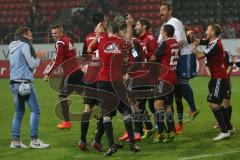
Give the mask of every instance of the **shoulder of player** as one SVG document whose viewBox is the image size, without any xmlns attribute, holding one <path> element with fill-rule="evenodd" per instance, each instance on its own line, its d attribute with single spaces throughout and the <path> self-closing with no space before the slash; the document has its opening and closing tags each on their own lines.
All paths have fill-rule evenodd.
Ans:
<svg viewBox="0 0 240 160">
<path fill-rule="evenodd" d="M 153 40 L 157 40 L 156 39 L 150 32 L 147 36 L 147 39 L 151 41 Z"/>
<path fill-rule="evenodd" d="M 95 32 L 91 32 L 93 33 L 89 33 L 86 37 L 90 38 L 94 37 L 92 38 L 96 37 L 97 33 Z M 101 33 L 100 36 L 102 35 Z"/>
<path fill-rule="evenodd" d="M 182 22 L 178 19 L 174 17 L 173 17 L 166 23 L 171 25 L 175 26 L 173 27 L 183 26 Z"/>
<path fill-rule="evenodd" d="M 166 46 L 176 47 L 180 47 L 180 46 L 176 39 L 175 38 L 171 38 L 165 41 L 164 42 Z"/>
<path fill-rule="evenodd" d="M 56 43 L 56 45 L 62 45 L 60 44 L 65 45 L 65 42 L 62 40 L 58 40 Z"/>
<path fill-rule="evenodd" d="M 121 42 L 122 41 L 126 41 L 124 38 L 120 37 L 110 37 L 104 36 L 100 38 L 103 39 L 110 41 L 116 41 Z"/>
<path fill-rule="evenodd" d="M 121 41 L 122 41 L 126 42 L 127 40 L 121 37 L 117 37 L 118 40 Z"/>
<path fill-rule="evenodd" d="M 62 36 L 56 43 L 57 45 L 61 44 L 64 45 L 68 45 L 70 41 L 72 44 L 72 42 L 71 38 L 70 38 L 66 36 Z"/>
<path fill-rule="evenodd" d="M 223 49 L 223 45 L 221 39 L 218 39 L 212 42 L 210 42 L 210 48 L 214 48 L 214 47 L 218 49 L 221 48 Z"/>
<path fill-rule="evenodd" d="M 89 33 L 85 38 L 85 42 L 90 41 L 94 39 L 96 35 L 96 32 L 91 32 L 93 33 Z"/>
<path fill-rule="evenodd" d="M 180 23 L 182 22 L 178 19 L 174 17 L 172 17 L 172 19 L 171 17 L 167 23 L 172 23 L 170 22 L 175 23 Z"/>
<path fill-rule="evenodd" d="M 223 46 L 222 41 L 220 38 L 218 39 L 217 39 L 216 43 L 221 46 Z"/>
</svg>

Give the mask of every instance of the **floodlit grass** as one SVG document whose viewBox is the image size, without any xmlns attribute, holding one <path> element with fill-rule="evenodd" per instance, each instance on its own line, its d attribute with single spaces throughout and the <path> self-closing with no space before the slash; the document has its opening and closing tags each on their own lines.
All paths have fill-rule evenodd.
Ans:
<svg viewBox="0 0 240 160">
<path fill-rule="evenodd" d="M 1 79 L 0 82 L 0 159 L 5 160 L 31 160 L 29 159 L 40 160 L 95 160 L 106 159 L 106 157 L 101 153 L 92 150 L 87 152 L 81 152 L 77 147 L 80 135 L 80 122 L 73 122 L 73 127 L 68 130 L 60 130 L 56 128 L 56 125 L 59 121 L 54 111 L 56 103 L 58 102 L 57 93 L 50 89 L 47 83 L 43 83 L 41 79 L 37 79 L 34 84 L 35 84 L 36 90 L 41 108 L 40 129 L 40 138 L 45 142 L 51 144 L 51 148 L 47 149 L 39 150 L 22 149 L 18 150 L 10 150 L 9 147 L 11 139 L 11 125 L 14 112 L 13 99 L 7 79 Z M 193 123 L 185 123 L 184 128 L 184 133 L 175 137 L 174 142 L 167 144 L 152 144 L 152 138 L 139 143 L 142 152 L 136 154 L 129 151 L 127 144 L 124 149 L 119 151 L 111 157 L 107 158 L 107 159 L 122 160 L 146 160 L 174 160 L 189 157 L 195 157 L 199 159 L 212 160 L 233 160 L 240 159 L 240 145 L 240 133 L 238 133 L 230 138 L 230 139 L 219 142 L 213 142 L 212 139 L 218 133 L 218 129 L 212 129 L 215 122 L 213 115 L 207 104 L 206 99 L 208 91 L 207 88 L 208 78 L 204 77 L 198 77 L 191 81 L 194 92 L 197 107 L 202 111 Z M 240 77 L 232 77 L 232 104 L 233 108 L 232 123 L 238 129 L 239 127 L 240 99 Z M 22 124 L 21 135 L 21 139 L 24 143 L 29 144 L 29 110 L 28 107 Z M 119 114 L 113 121 L 115 140 L 124 132 L 124 127 Z M 82 98 L 75 96 L 71 98 L 76 102 L 72 107 L 71 112 L 78 113 L 85 107 L 82 103 Z M 96 125 L 96 120 L 91 120 L 90 127 L 88 134 L 88 143 L 92 142 Z M 189 109 L 186 103 L 184 101 L 185 113 L 188 113 Z M 107 148 L 107 141 L 104 135 L 103 140 L 104 147 Z M 197 156 L 203 156 L 202 158 Z"/>
</svg>

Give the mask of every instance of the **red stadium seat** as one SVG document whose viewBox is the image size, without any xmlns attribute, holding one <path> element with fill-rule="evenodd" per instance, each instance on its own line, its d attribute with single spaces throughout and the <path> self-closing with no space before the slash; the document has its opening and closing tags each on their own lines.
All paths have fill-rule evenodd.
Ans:
<svg viewBox="0 0 240 160">
<path fill-rule="evenodd" d="M 22 24 L 26 22 L 25 18 L 21 17 L 20 16 L 19 23 Z"/>
<path fill-rule="evenodd" d="M 141 18 L 146 18 L 147 16 L 147 14 L 145 13 L 141 13 Z"/>
<path fill-rule="evenodd" d="M 159 20 L 154 20 L 153 23 L 154 26 L 160 26 L 161 22 L 160 18 Z"/>
<path fill-rule="evenodd" d="M 12 17 L 8 17 L 7 20 L 8 25 L 9 24 L 13 24 L 13 18 Z"/>
<path fill-rule="evenodd" d="M 1 18 L 0 21 L 1 25 L 2 24 L 6 23 L 5 20 L 6 19 Z"/>
<path fill-rule="evenodd" d="M 130 4 L 127 9 L 128 11 L 132 11 L 133 9 L 133 8 Z"/>
<path fill-rule="evenodd" d="M 144 11 L 148 8 L 147 7 L 146 5 L 141 5 L 143 6 L 139 7 L 139 10 Z"/>
<path fill-rule="evenodd" d="M 128 0 L 128 3 L 136 3 L 136 0 Z"/>
<path fill-rule="evenodd" d="M 140 0 L 137 2 L 144 3 L 148 2 L 148 0 Z"/>
<path fill-rule="evenodd" d="M 139 13 L 133 13 L 132 17 L 133 16 L 136 20 L 137 19 L 141 17 L 141 14 Z"/>
</svg>

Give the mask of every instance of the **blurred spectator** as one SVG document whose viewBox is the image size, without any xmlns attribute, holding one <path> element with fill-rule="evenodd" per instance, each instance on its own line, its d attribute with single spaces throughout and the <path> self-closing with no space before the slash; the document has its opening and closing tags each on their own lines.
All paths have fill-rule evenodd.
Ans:
<svg viewBox="0 0 240 160">
<path fill-rule="evenodd" d="M 66 8 L 77 7 L 75 11 L 72 15 L 72 17 L 66 17 L 64 20 L 60 21 L 66 30 L 66 32 L 71 34 L 69 36 L 78 42 L 84 39 L 84 36 L 93 30 L 92 17 L 96 12 L 103 12 L 109 20 L 113 20 L 116 16 L 120 14 L 120 10 L 126 10 L 125 5 L 121 6 L 119 4 L 128 4 L 127 0 L 77 0 L 73 2 L 67 1 L 68 5 L 63 8 L 61 8 L 60 1 L 66 4 L 66 0 L 52 0 L 46 3 L 53 6 L 60 6 L 49 13 L 45 12 L 49 9 L 46 6 L 42 8 L 43 1 L 37 0 L 26 0 L 25 3 L 28 3 L 27 9 L 22 12 L 26 12 L 26 16 L 3 16 L 0 20 L 0 43 L 9 43 L 12 39 L 14 34 L 13 30 L 14 24 L 24 25 L 25 23 L 35 33 L 39 33 L 34 41 L 34 43 L 52 42 L 48 39 L 48 29 L 50 25 L 58 19 L 65 16 L 62 11 Z M 225 30 L 223 38 L 240 38 L 240 11 L 238 8 L 239 0 L 221 1 L 220 5 L 214 1 L 206 0 L 199 1 L 184 0 L 188 3 L 184 3 L 180 0 L 173 0 L 174 16 L 180 19 L 185 25 L 194 27 L 201 25 L 201 29 L 196 28 L 196 33 L 200 38 L 206 34 L 204 34 L 206 27 L 209 23 L 217 23 L 221 22 L 221 25 Z M 152 30 L 157 36 L 159 31 L 159 26 L 153 26 Z M 2 12 L 5 15 L 10 11 Z M 154 19 L 155 21 L 156 17 L 149 17 Z M 9 19 L 13 21 L 9 23 Z M 39 32 L 43 32 L 41 35 Z"/>
<path fill-rule="evenodd" d="M 227 38 L 232 39 L 236 38 L 236 29 L 230 25 L 229 24 L 226 28 L 225 33 L 226 31 Z"/>
</svg>

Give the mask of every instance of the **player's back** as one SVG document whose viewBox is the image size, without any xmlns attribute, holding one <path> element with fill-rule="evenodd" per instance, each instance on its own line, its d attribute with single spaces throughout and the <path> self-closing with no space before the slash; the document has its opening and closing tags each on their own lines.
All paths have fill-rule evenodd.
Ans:
<svg viewBox="0 0 240 160">
<path fill-rule="evenodd" d="M 100 61 L 102 64 L 102 66 L 101 71 L 100 71 L 98 80 L 101 81 L 117 81 L 122 80 L 122 71 L 124 63 L 124 55 L 121 49 L 121 45 L 126 41 L 124 39 L 117 37 L 102 37 L 104 38 L 100 39 L 98 47 Z"/>
<path fill-rule="evenodd" d="M 180 48 L 178 42 L 173 38 L 169 39 L 165 41 L 166 48 L 165 52 L 162 57 L 161 62 L 163 64 L 168 67 L 171 71 L 176 71 L 177 62 L 179 55 Z"/>
<path fill-rule="evenodd" d="M 167 66 L 168 72 L 166 74 L 161 76 L 161 79 L 165 80 L 174 84 L 176 83 L 177 79 L 177 64 L 180 53 L 180 47 L 177 41 L 173 38 L 170 38 L 162 43 L 166 44 L 165 45 L 165 49 L 163 54 L 160 60 L 161 64 L 163 64 L 166 68 Z"/>
</svg>

